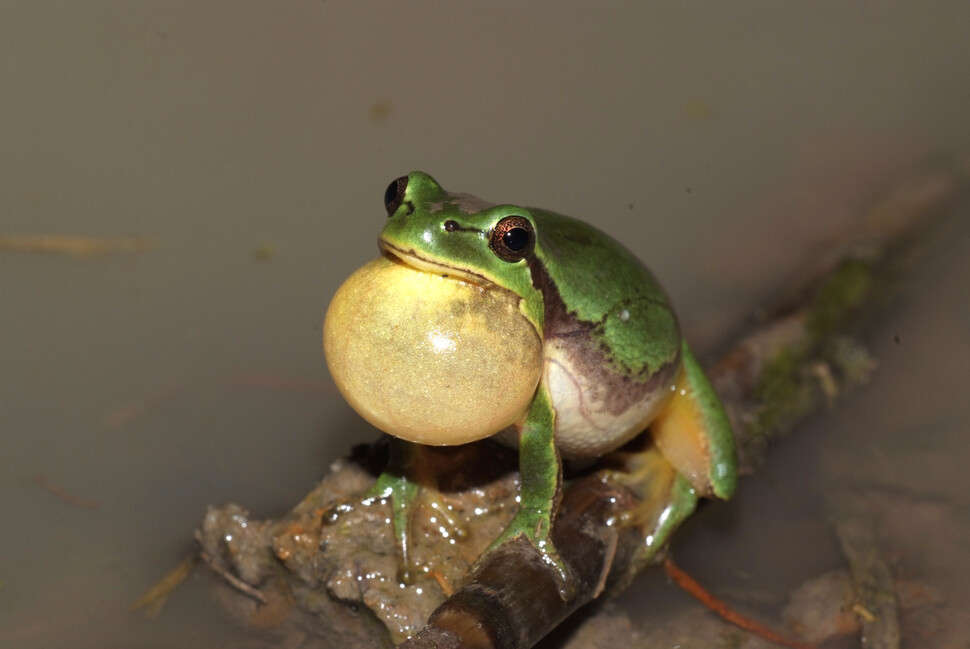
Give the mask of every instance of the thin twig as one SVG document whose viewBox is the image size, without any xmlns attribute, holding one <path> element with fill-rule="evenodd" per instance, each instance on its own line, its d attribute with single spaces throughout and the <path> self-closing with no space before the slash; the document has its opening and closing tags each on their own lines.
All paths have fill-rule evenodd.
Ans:
<svg viewBox="0 0 970 649">
<path fill-rule="evenodd" d="M 131 607 L 130 611 L 144 610 L 146 617 L 153 618 L 157 617 L 160 613 L 171 592 L 189 576 L 195 564 L 196 556 L 191 554 L 182 561 L 140 597 Z"/>
<path fill-rule="evenodd" d="M 814 646 L 783 636 L 754 620 L 742 615 L 708 591 L 689 575 L 674 564 L 669 554 L 664 561 L 664 567 L 667 574 L 677 585 L 702 603 L 727 622 L 752 633 L 770 642 L 792 649 L 816 649 Z"/>
<path fill-rule="evenodd" d="M 100 507 L 100 503 L 98 501 L 77 496 L 69 492 L 40 473 L 35 478 L 35 482 L 48 492 L 54 495 L 63 501 L 75 506 L 88 509 L 96 509 Z"/>
<path fill-rule="evenodd" d="M 223 567 L 215 562 L 210 555 L 203 550 L 199 550 L 199 556 L 207 566 L 218 574 L 228 583 L 237 590 L 263 605 L 267 604 L 268 601 L 265 595 L 257 589 L 243 581 Z"/>
</svg>

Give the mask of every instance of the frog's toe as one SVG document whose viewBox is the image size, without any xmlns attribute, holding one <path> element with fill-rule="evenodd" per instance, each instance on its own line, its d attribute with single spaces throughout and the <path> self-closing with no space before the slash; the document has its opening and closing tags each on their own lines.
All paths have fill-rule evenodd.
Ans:
<svg viewBox="0 0 970 649">
<path fill-rule="evenodd" d="M 482 565 L 486 557 L 495 551 L 518 539 L 525 539 L 539 553 L 543 562 L 554 570 L 557 578 L 560 595 L 565 599 L 569 599 L 572 595 L 573 590 L 571 572 L 557 550 L 551 538 L 551 523 L 550 518 L 539 514 L 520 511 L 500 536 L 495 539 L 477 561 L 476 567 Z"/>
<path fill-rule="evenodd" d="M 411 556 L 411 516 L 421 493 L 420 486 L 407 478 L 389 471 L 381 474 L 372 486 L 360 496 L 338 502 L 325 513 L 323 520 L 325 524 L 338 524 L 341 516 L 361 507 L 368 507 L 384 501 L 390 505 L 392 514 L 391 519 L 396 544 L 399 554 L 401 573 L 400 577 L 402 582 L 408 582 L 413 571 Z"/>
</svg>

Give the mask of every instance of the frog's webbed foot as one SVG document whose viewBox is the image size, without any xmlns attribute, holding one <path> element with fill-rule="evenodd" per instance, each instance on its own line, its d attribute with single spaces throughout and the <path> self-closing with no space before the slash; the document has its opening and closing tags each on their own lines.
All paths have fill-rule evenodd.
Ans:
<svg viewBox="0 0 970 649">
<path fill-rule="evenodd" d="M 557 577 L 560 594 L 565 600 L 572 596 L 571 573 L 562 559 L 551 538 L 552 526 L 552 509 L 532 509 L 522 508 L 517 513 L 501 535 L 494 540 L 478 560 L 479 565 L 488 554 L 518 538 L 525 538 L 541 556 L 544 563 L 554 570 Z"/>
<path fill-rule="evenodd" d="M 415 570 L 412 558 L 412 543 L 411 520 L 413 513 L 422 497 L 422 488 L 419 482 L 409 477 L 410 469 L 416 461 L 419 450 L 417 446 L 391 438 L 389 465 L 363 494 L 338 502 L 325 513 L 323 523 L 331 525 L 337 524 L 342 516 L 361 507 L 369 507 L 379 504 L 388 504 L 391 509 L 391 522 L 399 558 L 400 571 L 399 580 L 403 583 L 409 582 Z"/>
<path fill-rule="evenodd" d="M 631 561 L 631 576 L 652 562 L 670 539 L 671 535 L 695 509 L 698 501 L 698 495 L 688 480 L 664 458 L 654 445 L 650 444 L 647 448 L 637 451 L 616 451 L 610 457 L 611 463 L 620 463 L 624 469 L 608 471 L 609 478 L 629 489 L 636 496 L 638 505 L 617 515 L 616 524 L 627 527 L 635 527 L 643 540 Z"/>
<path fill-rule="evenodd" d="M 404 583 L 408 582 L 413 571 L 411 556 L 411 543 L 410 518 L 421 493 L 421 487 L 404 476 L 391 472 L 383 472 L 367 491 L 355 497 L 351 496 L 338 502 L 325 512 L 323 519 L 324 525 L 338 525 L 342 517 L 359 509 L 387 503 L 391 509 L 391 521 L 397 549 L 399 554 L 400 572 L 398 578 Z"/>
</svg>

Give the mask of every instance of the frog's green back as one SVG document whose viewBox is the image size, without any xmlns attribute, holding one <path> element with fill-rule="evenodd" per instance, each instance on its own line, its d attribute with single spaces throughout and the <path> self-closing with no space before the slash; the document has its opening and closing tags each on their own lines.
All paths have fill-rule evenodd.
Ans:
<svg viewBox="0 0 970 649">
<path fill-rule="evenodd" d="M 667 295 L 651 272 L 628 250 L 606 234 L 577 219 L 536 209 L 529 210 L 536 223 L 537 238 L 536 255 L 558 291 L 567 315 L 567 321 L 555 313 L 555 305 L 546 304 L 546 336 L 565 335 L 578 328 L 592 329 L 592 335 L 604 344 L 618 369 L 634 377 L 648 378 L 663 366 L 676 360 L 680 347 L 679 328 Z"/>
</svg>

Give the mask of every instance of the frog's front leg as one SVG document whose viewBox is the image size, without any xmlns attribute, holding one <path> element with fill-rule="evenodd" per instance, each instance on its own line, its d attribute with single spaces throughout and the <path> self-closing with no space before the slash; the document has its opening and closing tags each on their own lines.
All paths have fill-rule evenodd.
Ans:
<svg viewBox="0 0 970 649">
<path fill-rule="evenodd" d="M 424 447 L 388 435 L 389 449 L 388 463 L 376 480 L 362 495 L 340 502 L 331 509 L 325 519 L 328 524 L 336 524 L 342 515 L 352 511 L 356 508 L 370 506 L 379 501 L 386 502 L 391 508 L 391 523 L 400 561 L 400 581 L 407 583 L 413 574 L 411 518 L 423 488 L 436 486 L 428 483 L 429 476 L 422 469 Z"/>
<path fill-rule="evenodd" d="M 411 516 L 421 489 L 420 481 L 413 474 L 414 468 L 420 464 L 421 446 L 397 438 L 391 437 L 389 441 L 389 457 L 387 466 L 364 496 L 364 501 L 381 499 L 389 502 L 392 512 L 392 523 L 395 539 L 400 551 L 401 565 L 403 569 L 402 581 L 408 582 L 412 570 L 411 549 Z"/>
<path fill-rule="evenodd" d="M 555 444 L 555 412 L 549 395 L 545 387 L 540 385 L 519 433 L 519 461 L 520 471 L 519 510 L 502 534 L 489 546 L 484 555 L 517 537 L 525 537 L 545 560 L 557 570 L 563 590 L 568 582 L 568 572 L 551 539 L 552 527 L 561 497 L 562 462 Z"/>
</svg>

